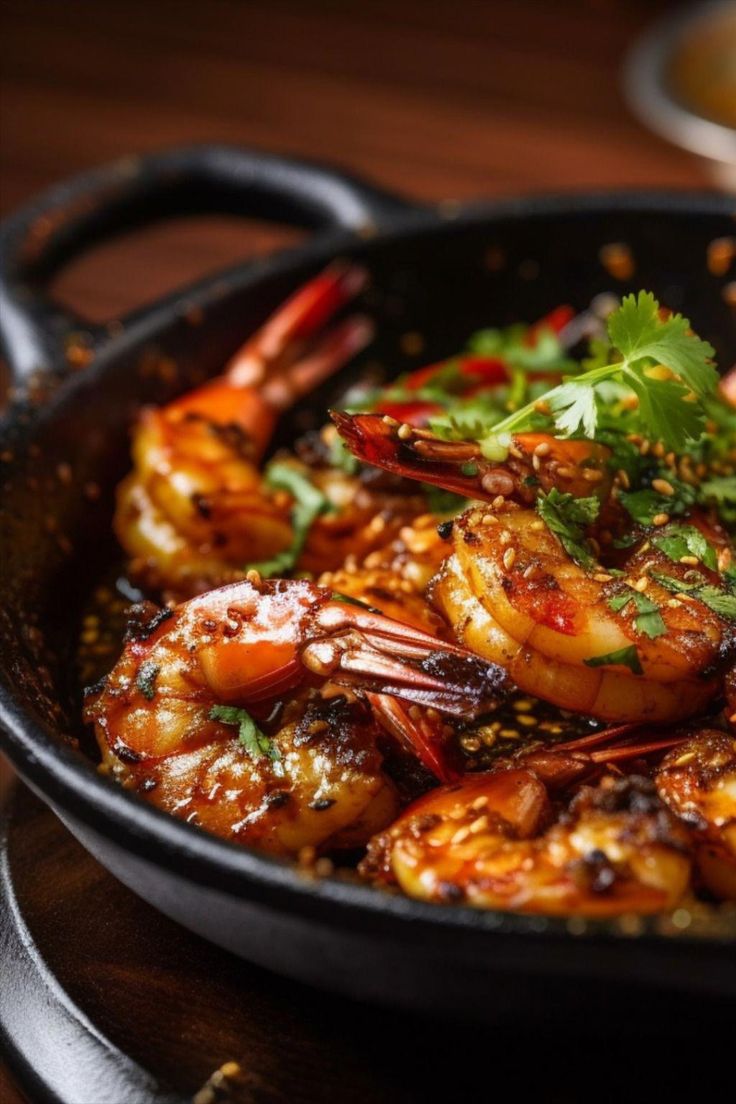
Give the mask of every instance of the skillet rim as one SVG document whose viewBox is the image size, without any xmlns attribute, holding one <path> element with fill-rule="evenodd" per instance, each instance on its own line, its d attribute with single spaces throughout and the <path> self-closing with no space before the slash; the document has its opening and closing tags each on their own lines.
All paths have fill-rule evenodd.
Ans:
<svg viewBox="0 0 736 1104">
<path fill-rule="evenodd" d="M 550 938 L 556 942 L 645 943 L 653 949 L 677 944 L 702 947 L 733 946 L 732 936 L 660 929 L 663 914 L 643 920 L 636 935 L 623 929 L 617 919 L 589 920 L 571 930 L 568 918 L 474 909 L 466 905 L 440 906 L 338 879 L 309 877 L 291 862 L 224 840 L 163 812 L 93 770 L 93 766 L 26 714 L 3 677 L 0 681 L 0 743 L 21 775 L 42 798 L 124 850 L 199 885 L 277 909 L 321 918 L 333 926 L 348 920 L 405 934 L 408 921 L 425 933 L 491 933 L 501 937 Z M 254 263 L 240 263 L 174 292 L 129 319 L 122 336 L 101 348 L 97 368 L 102 375 L 107 354 L 138 343 L 150 324 L 185 301 L 188 305 L 226 283 L 229 292 L 255 284 L 262 278 L 315 266 L 343 251 L 358 255 L 389 241 L 487 223 L 594 213 L 648 212 L 735 216 L 736 199 L 708 190 L 631 190 L 619 191 L 569 192 L 465 203 L 456 209 L 425 209 L 408 206 L 407 211 L 366 240 L 360 234 L 338 229 Z M 56 402 L 96 379 L 94 365 L 90 371 L 64 380 L 40 415 L 51 415 Z M 12 409 L 0 424 L 13 426 Z"/>
</svg>

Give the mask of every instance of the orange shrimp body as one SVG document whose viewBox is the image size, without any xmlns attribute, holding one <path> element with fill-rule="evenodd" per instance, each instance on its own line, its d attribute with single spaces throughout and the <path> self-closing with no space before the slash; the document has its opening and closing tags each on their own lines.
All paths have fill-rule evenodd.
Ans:
<svg viewBox="0 0 736 1104">
<path fill-rule="evenodd" d="M 352 358 L 371 339 L 372 329 L 365 317 L 353 315 L 321 334 L 324 323 L 362 288 L 366 275 L 356 267 L 334 266 L 302 288 L 268 320 L 231 361 L 224 374 L 159 409 L 144 409 L 134 430 L 132 471 L 119 488 L 114 526 L 117 537 L 132 560 L 131 573 L 148 588 L 182 598 L 244 575 L 247 564 L 266 560 L 292 543 L 291 495 L 267 486 L 258 469 L 280 413 Z"/>
<path fill-rule="evenodd" d="M 178 594 L 196 593 L 211 584 L 238 577 L 247 563 L 265 559 L 288 546 L 292 538 L 289 495 L 266 488 L 258 468 L 259 454 L 250 430 L 254 424 L 268 425 L 274 418 L 255 392 L 241 392 L 218 380 L 203 393 L 197 392 L 164 409 L 143 411 L 132 444 L 134 468 L 118 489 L 115 529 L 119 539 L 133 559 L 133 574 L 152 588 L 173 590 Z"/>
<path fill-rule="evenodd" d="M 364 704 L 341 696 L 328 699 L 309 697 L 294 700 L 271 736 L 272 754 L 254 758 L 246 753 L 235 728 L 202 715 L 197 719 L 196 740 L 187 740 L 164 757 L 137 759 L 119 747 L 116 754 L 104 738 L 101 742 L 104 769 L 155 806 L 222 837 L 273 854 L 296 857 L 304 847 L 330 851 L 363 846 L 372 834 L 386 827 L 400 811 L 397 788 L 384 770 L 379 744 L 383 733 Z"/>
<path fill-rule="evenodd" d="M 434 790 L 408 808 L 392 827 L 372 841 L 361 870 L 370 880 L 397 884 L 410 896 L 441 903 L 465 903 L 471 906 L 551 915 L 614 916 L 627 912 L 652 913 L 675 905 L 688 888 L 691 868 L 688 831 L 665 808 L 648 779 L 604 777 L 596 787 L 583 786 L 562 817 L 555 815 L 546 787 L 534 771 L 520 768 L 469 776 L 458 784 Z"/>
<path fill-rule="evenodd" d="M 382 710 L 370 707 L 394 696 L 438 713 L 472 716 L 493 708 L 504 691 L 504 675 L 453 644 L 344 600 L 306 581 L 263 581 L 254 577 L 199 596 L 171 610 L 143 605 L 131 624 L 123 653 L 111 674 L 88 695 L 84 718 L 93 724 L 106 768 L 161 807 L 226 835 L 253 841 L 281 853 L 330 841 L 336 846 L 363 840 L 398 811 L 396 791 L 382 770 L 376 742 Z M 315 689 L 332 700 L 338 684 L 351 688 L 370 704 L 345 700 L 322 702 Z M 425 755 L 426 732 L 408 719 L 402 733 Z"/>
<path fill-rule="evenodd" d="M 718 730 L 703 730 L 668 753 L 654 776 L 658 791 L 669 807 L 693 829 L 696 839 L 696 862 L 703 883 L 718 898 L 736 901 L 736 737 Z"/>
<path fill-rule="evenodd" d="M 434 603 L 454 627 L 456 638 L 481 655 L 503 666 L 520 688 L 565 708 L 614 722 L 679 720 L 699 712 L 715 697 L 722 682 L 721 657 L 730 645 L 729 624 L 701 602 L 673 600 L 671 592 L 657 581 L 657 574 L 682 580 L 689 568 L 673 562 L 655 548 L 635 549 L 625 563 L 626 577 L 610 575 L 604 568 L 585 569 L 573 561 L 560 542 L 533 511 L 511 508 L 497 513 L 479 509 L 469 511 L 454 524 L 453 553 L 433 585 Z M 665 630 L 653 640 L 637 629 L 635 602 L 616 612 L 609 603 L 619 595 L 632 594 L 643 579 L 647 597 L 658 605 Z M 638 666 L 637 672 L 605 657 L 615 655 L 629 656 Z"/>
</svg>

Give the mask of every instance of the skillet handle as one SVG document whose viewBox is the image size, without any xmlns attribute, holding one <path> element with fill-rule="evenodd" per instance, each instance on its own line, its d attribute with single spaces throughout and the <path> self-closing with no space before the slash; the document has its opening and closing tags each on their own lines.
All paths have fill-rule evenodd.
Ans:
<svg viewBox="0 0 736 1104">
<path fill-rule="evenodd" d="M 224 145 L 201 145 L 130 158 L 85 173 L 53 187 L 0 225 L 0 340 L 16 383 L 31 375 L 62 364 L 66 340 L 73 331 L 96 329 L 85 320 L 55 303 L 46 293 L 44 284 L 65 262 L 94 242 L 159 218 L 202 213 L 231 213 L 259 217 L 319 231 L 380 229 L 418 209 L 416 205 L 327 166 Z"/>
</svg>

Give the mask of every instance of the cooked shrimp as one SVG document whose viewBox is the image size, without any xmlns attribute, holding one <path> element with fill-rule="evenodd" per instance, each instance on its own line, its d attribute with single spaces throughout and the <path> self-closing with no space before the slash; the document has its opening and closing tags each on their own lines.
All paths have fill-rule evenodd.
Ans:
<svg viewBox="0 0 736 1104">
<path fill-rule="evenodd" d="M 103 738 L 101 742 L 104 769 L 156 806 L 220 836 L 275 854 L 295 856 L 305 847 L 328 851 L 363 846 L 371 835 L 387 826 L 400 811 L 400 797 L 395 785 L 384 769 L 380 743 L 382 731 L 364 703 L 338 696 L 324 700 L 318 696 L 291 703 L 285 719 L 268 729 L 271 754 L 255 758 L 246 754 L 235 727 L 205 717 L 198 723 L 198 743 L 160 758 L 133 759 L 119 747 L 116 754 Z"/>
<path fill-rule="evenodd" d="M 291 495 L 265 485 L 258 467 L 280 412 L 342 366 L 370 340 L 373 328 L 363 316 L 352 316 L 319 336 L 326 320 L 362 288 L 366 276 L 360 268 L 333 266 L 296 293 L 238 352 L 222 376 L 160 408 L 144 410 L 133 433 L 133 470 L 119 488 L 114 531 L 132 560 L 133 573 L 149 587 L 183 597 L 244 575 L 246 564 L 261 561 L 289 547 L 292 540 Z"/>
<path fill-rule="evenodd" d="M 652 913 L 675 905 L 687 890 L 690 878 L 689 833 L 660 800 L 649 778 L 605 776 L 596 787 L 583 786 L 563 815 L 556 815 L 545 785 L 533 770 L 519 768 L 469 776 L 459 784 L 434 790 L 408 808 L 393 826 L 371 842 L 361 872 L 372 880 L 398 884 L 405 893 L 424 900 L 551 915 L 612 916 L 627 912 Z"/>
<path fill-rule="evenodd" d="M 445 564 L 433 587 L 435 604 L 454 627 L 456 638 L 480 655 L 502 665 L 520 688 L 565 708 L 613 722 L 681 720 L 700 711 L 717 696 L 722 683 L 722 670 L 733 644 L 733 630 L 727 622 L 701 601 L 675 598 L 656 576 L 684 580 L 689 567 L 674 563 L 655 547 L 638 546 L 623 564 L 626 576 L 612 576 L 604 568 L 589 570 L 577 565 L 535 512 L 519 509 L 496 514 L 472 509 L 454 524 L 453 555 Z M 618 610 L 615 599 L 643 591 L 659 609 L 663 632 L 652 639 L 637 628 L 637 606 L 632 600 Z"/>
<path fill-rule="evenodd" d="M 615 575 L 591 556 L 591 566 L 581 566 L 531 506 L 541 492 L 563 489 L 576 497 L 596 495 L 601 503 L 601 519 L 620 526 L 622 512 L 610 498 L 609 449 L 594 442 L 559 440 L 540 434 L 515 435 L 505 464 L 491 465 L 474 442 L 445 442 L 411 426 L 400 433 L 391 419 L 333 414 L 339 430 L 357 455 L 396 473 L 429 480 L 454 491 L 489 501 L 489 507 L 468 509 L 453 525 L 453 551 L 430 588 L 434 603 L 461 643 L 505 668 L 520 689 L 565 708 L 612 722 L 678 720 L 701 711 L 722 690 L 723 672 L 736 645 L 733 624 L 692 593 L 673 597 L 672 588 L 687 590 L 691 563 L 674 562 L 661 550 L 634 531 L 632 550 L 616 557 Z M 733 555 L 726 533 L 693 515 L 689 522 L 703 528 L 718 554 L 718 570 L 703 570 L 706 583 L 721 588 Z M 660 611 L 661 624 L 653 638 L 638 629 L 636 600 L 615 608 L 628 594 L 634 599 L 643 593 Z M 662 525 L 657 534 L 664 539 L 670 530 Z"/>
<path fill-rule="evenodd" d="M 385 615 L 427 631 L 441 639 L 449 638 L 449 628 L 427 601 L 426 591 L 431 580 L 447 555 L 447 546 L 437 531 L 437 520 L 433 515 L 424 513 L 401 527 L 394 539 L 360 559 L 354 555 L 349 556 L 344 565 L 335 571 L 324 572 L 318 580 L 321 585 L 380 609 Z"/>
<path fill-rule="evenodd" d="M 704 729 L 671 751 L 654 774 L 658 792 L 668 806 L 693 829 L 697 843 L 695 857 L 697 867 L 703 882 L 716 897 L 736 901 L 736 737 L 718 730 Z"/>
<path fill-rule="evenodd" d="M 84 714 L 94 725 L 107 767 L 164 808 L 220 831 L 282 851 L 323 842 L 340 834 L 341 842 L 374 827 L 376 814 L 388 818 L 397 809 L 394 791 L 383 775 L 375 740 L 378 729 L 362 705 L 323 707 L 306 697 L 292 701 L 294 692 L 310 684 L 339 684 L 383 696 L 392 695 L 451 714 L 473 714 L 493 707 L 503 691 L 503 674 L 454 645 L 372 612 L 334 599 L 331 592 L 303 581 L 269 582 L 253 579 L 219 588 L 170 610 L 141 609 L 131 628 L 123 654 L 102 688 L 91 695 Z M 322 801 L 330 801 L 331 816 L 313 816 Z M 273 720 L 273 710 L 288 696 L 286 712 Z M 289 794 L 289 809 L 284 798 L 268 796 L 275 792 Z M 335 739 L 311 739 L 330 730 Z M 260 730 L 275 727 L 273 740 Z M 419 751 L 425 735 L 419 731 Z"/>
</svg>

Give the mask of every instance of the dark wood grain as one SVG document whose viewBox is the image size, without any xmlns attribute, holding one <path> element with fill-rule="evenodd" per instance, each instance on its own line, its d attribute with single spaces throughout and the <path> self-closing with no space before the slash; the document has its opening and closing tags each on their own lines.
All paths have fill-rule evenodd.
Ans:
<svg viewBox="0 0 736 1104">
<path fill-rule="evenodd" d="M 390 186 L 428 200 L 555 189 L 708 184 L 704 171 L 695 160 L 646 132 L 627 112 L 619 88 L 620 61 L 634 34 L 667 5 L 627 0 L 511 0 L 503 4 L 473 0 L 270 0 L 262 2 L 167 0 L 2 0 L 0 119 L 2 187 L 0 205 L 5 212 L 57 179 L 102 161 L 175 143 L 209 140 L 254 144 L 271 150 L 339 161 Z M 112 315 L 177 283 L 281 240 L 268 230 L 200 219 L 181 228 L 165 227 L 77 262 L 61 279 L 60 292 L 96 318 Z"/>
</svg>

